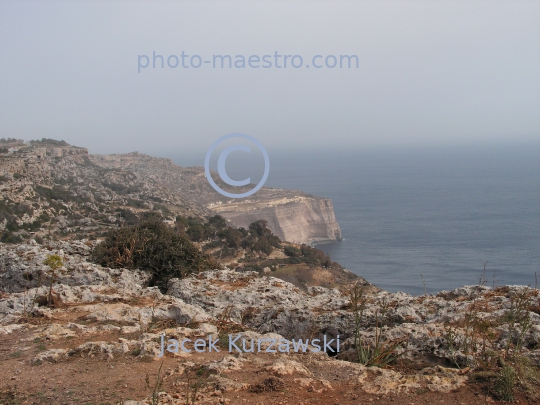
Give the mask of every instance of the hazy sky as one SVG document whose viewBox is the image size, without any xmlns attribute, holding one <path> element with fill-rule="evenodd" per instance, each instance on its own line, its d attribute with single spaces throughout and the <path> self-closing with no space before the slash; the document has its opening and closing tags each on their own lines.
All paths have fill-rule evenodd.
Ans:
<svg viewBox="0 0 540 405">
<path fill-rule="evenodd" d="M 218 137 L 235 131 L 253 135 L 269 148 L 313 146 L 324 148 L 381 145 L 416 145 L 515 142 L 540 139 L 540 1 L 532 1 L 224 1 L 115 1 L 0 1 L 0 136 L 28 139 L 51 137 L 89 148 L 93 154 L 136 151 L 169 156 L 192 150 L 206 150 Z M 211 63 L 195 68 L 189 64 L 211 59 L 216 54 L 262 56 L 275 54 L 301 55 L 303 66 L 282 68 L 213 68 Z M 315 55 L 323 56 L 316 61 L 323 64 L 327 55 L 358 55 L 359 68 L 307 68 Z M 150 55 L 164 55 L 165 69 L 157 58 L 157 67 L 138 70 L 139 55 Z M 166 66 L 168 55 L 180 56 L 183 50 L 188 68 Z"/>
</svg>

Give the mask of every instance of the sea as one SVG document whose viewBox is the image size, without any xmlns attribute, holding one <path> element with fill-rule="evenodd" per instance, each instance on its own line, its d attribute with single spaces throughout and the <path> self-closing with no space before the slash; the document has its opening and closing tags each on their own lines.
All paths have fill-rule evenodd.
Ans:
<svg viewBox="0 0 540 405">
<path fill-rule="evenodd" d="M 342 231 L 343 241 L 316 245 L 336 262 L 381 288 L 392 292 L 401 291 L 416 295 L 454 289 L 462 286 L 481 283 L 490 286 L 513 285 L 540 285 L 540 167 L 540 144 L 519 145 L 380 148 L 314 149 L 293 149 L 270 151 L 270 174 L 264 186 L 297 189 L 332 200 L 336 217 Z M 252 179 L 262 175 L 261 163 L 236 159 L 232 153 L 227 160 L 227 172 L 232 179 L 240 180 L 258 171 Z M 182 165 L 182 159 L 173 160 Z"/>
</svg>

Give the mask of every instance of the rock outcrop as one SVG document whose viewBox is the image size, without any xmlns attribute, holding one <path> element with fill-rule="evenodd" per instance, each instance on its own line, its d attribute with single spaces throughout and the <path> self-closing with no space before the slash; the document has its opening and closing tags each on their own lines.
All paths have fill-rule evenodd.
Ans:
<svg viewBox="0 0 540 405">
<path fill-rule="evenodd" d="M 88 306 L 87 320 L 123 322 L 139 326 L 154 318 L 175 320 L 179 324 L 223 319 L 225 313 L 228 321 L 258 333 L 276 333 L 288 339 L 315 335 L 335 338 L 339 335 L 342 342 L 341 356 L 345 357 L 354 344 L 355 315 L 351 309 L 350 297 L 335 289 L 311 287 L 305 292 L 282 280 L 252 272 L 238 272 L 230 270 L 207 271 L 182 279 L 171 279 L 165 296 L 155 288 L 145 288 L 149 278 L 145 272 L 121 269 L 108 269 L 86 261 L 90 246 L 84 242 L 60 242 L 47 248 L 39 245 L 0 245 L 0 255 L 3 259 L 0 271 L 0 290 L 9 295 L 0 301 L 4 321 L 13 319 L 31 306 L 31 296 L 45 296 L 50 282 L 50 271 L 42 262 L 48 254 L 58 254 L 64 258 L 65 266 L 57 271 L 54 288 L 55 296 L 61 303 L 116 302 L 113 306 L 100 304 Z M 405 340 L 399 348 L 410 361 L 430 363 L 436 358 L 444 362 L 463 365 L 469 364 L 476 353 L 461 351 L 460 345 L 467 337 L 466 322 L 490 320 L 494 326 L 491 350 L 503 350 L 518 334 L 523 348 L 533 360 L 540 354 L 536 348 L 540 341 L 540 291 L 521 286 L 506 286 L 496 290 L 483 286 L 467 286 L 451 291 L 444 291 L 436 295 L 417 297 L 404 293 L 393 293 L 371 289 L 366 295 L 361 317 L 361 334 L 366 342 L 372 342 L 378 333 L 387 341 Z M 128 296 L 140 296 L 141 293 L 158 301 L 151 316 L 148 309 L 141 308 L 133 309 L 124 303 Z M 41 310 L 42 306 L 34 305 L 32 309 Z M 515 319 L 518 324 L 513 326 L 510 319 Z M 450 342 L 449 330 L 454 336 Z"/>
<path fill-rule="evenodd" d="M 335 217 L 332 201 L 328 199 L 306 196 L 296 196 L 291 198 L 279 198 L 267 199 L 262 203 L 242 202 L 242 201 L 211 207 L 217 212 L 236 226 L 247 228 L 249 224 L 260 219 L 266 220 L 273 233 L 281 239 L 295 243 L 330 241 L 341 240 L 341 231 Z"/>
<path fill-rule="evenodd" d="M 341 230 L 336 220 L 331 199 L 312 196 L 300 191 L 264 187 L 254 195 L 246 199 L 232 200 L 219 194 L 209 185 L 203 167 L 181 167 L 174 164 L 168 159 L 152 157 L 135 152 L 127 154 L 107 155 L 89 155 L 95 165 L 109 169 L 119 169 L 132 171 L 142 177 L 154 179 L 169 189 L 179 193 L 186 199 L 196 205 L 203 206 L 211 212 L 220 214 L 237 227 L 246 227 L 251 223 L 261 219 L 266 220 L 271 231 L 282 240 L 298 243 L 309 243 L 323 241 L 335 241 L 341 239 Z M 216 176 L 215 180 L 221 187 L 237 194 L 237 190 L 229 189 Z"/>
<path fill-rule="evenodd" d="M 0 230 L 10 222 L 16 222 L 20 225 L 34 222 L 39 218 L 62 217 L 56 222 L 63 230 L 71 232 L 83 226 L 83 232 L 98 224 L 113 226 L 122 223 L 117 210 L 129 210 L 135 213 L 144 210 L 161 210 L 172 222 L 177 214 L 189 216 L 210 216 L 219 213 L 229 220 L 232 225 L 247 227 L 252 222 L 262 219 L 267 220 L 270 229 L 283 240 L 299 243 L 309 243 L 319 241 L 333 241 L 341 239 L 341 232 L 330 200 L 309 195 L 300 191 L 280 189 L 264 188 L 248 199 L 232 200 L 216 192 L 209 184 L 202 167 L 183 167 L 176 165 L 169 159 L 153 157 L 135 152 L 126 154 L 90 155 L 86 148 L 41 144 L 37 146 L 22 146 L 16 153 L 0 154 L 0 190 L 5 198 L 0 200 L 7 208 L 3 209 L 9 215 L 0 214 Z M 29 205 L 20 210 L 16 204 Z"/>
<path fill-rule="evenodd" d="M 363 297 L 361 314 L 353 312 L 350 297 L 334 289 L 311 287 L 306 293 L 285 281 L 251 272 L 240 273 L 229 270 L 209 271 L 170 281 L 167 294 L 146 285 L 149 277 L 142 271 L 108 269 L 86 261 L 92 242 L 57 242 L 45 247 L 37 244 L 0 245 L 0 333 L 4 339 L 17 336 L 10 347 L 11 357 L 3 361 L 2 377 L 6 371 L 30 377 L 27 389 L 30 393 L 41 368 L 53 363 L 55 376 L 81 368 L 82 374 L 89 375 L 88 360 L 95 369 L 102 362 L 110 362 L 114 372 L 125 372 L 135 364 L 137 371 L 152 359 L 166 365 L 161 376 L 166 387 L 152 400 L 124 402 L 134 404 L 186 404 L 186 379 L 204 377 L 199 398 L 201 403 L 224 404 L 230 396 L 291 387 L 294 394 L 313 393 L 336 401 L 340 398 L 356 398 L 360 395 L 405 395 L 419 391 L 449 393 L 466 385 L 470 368 L 476 367 L 481 355 L 505 351 L 509 344 L 533 362 L 540 358 L 539 291 L 522 286 L 510 286 L 493 289 L 483 286 L 470 286 L 429 296 L 414 297 L 404 293 L 390 293 L 373 289 Z M 356 319 L 360 319 L 359 334 L 365 345 L 376 346 L 378 339 L 390 344 L 397 341 L 394 351 L 410 364 L 406 371 L 363 366 L 357 362 L 354 333 Z M 230 351 L 227 341 L 238 334 L 251 341 L 277 341 L 289 345 L 298 340 L 325 336 L 335 341 L 323 353 L 311 344 L 281 353 L 267 354 L 268 344 L 261 345 L 261 351 Z M 191 342 L 203 342 L 210 337 L 220 341 L 217 353 L 175 351 L 163 352 L 162 339 Z M 50 291 L 50 270 L 42 262 L 50 254 L 60 255 L 66 264 L 59 270 L 52 288 L 53 301 L 49 306 L 43 299 Z M 473 341 L 486 325 L 493 325 L 488 352 Z M 249 381 L 239 380 L 242 375 L 252 376 Z M 340 340 L 339 353 L 335 354 L 338 335 Z M 257 384 L 254 375 L 266 378 Z M 39 344 L 37 353 L 32 347 Z"/>
</svg>

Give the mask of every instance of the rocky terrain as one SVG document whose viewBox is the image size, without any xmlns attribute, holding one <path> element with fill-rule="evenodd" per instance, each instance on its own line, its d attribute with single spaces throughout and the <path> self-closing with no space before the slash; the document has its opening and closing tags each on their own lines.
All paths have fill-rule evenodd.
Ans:
<svg viewBox="0 0 540 405">
<path fill-rule="evenodd" d="M 218 193 L 208 184 L 202 167 L 180 167 L 168 159 L 153 157 L 135 152 L 126 154 L 108 155 L 92 155 L 84 148 L 71 146 L 62 141 L 46 140 L 28 143 L 7 143 L 0 154 L 0 229 L 10 233 L 15 242 L 30 232 L 37 232 L 42 236 L 47 233 L 78 234 L 86 236 L 99 228 L 117 226 L 144 211 L 159 211 L 172 223 L 177 215 L 209 216 L 218 212 L 237 227 L 247 225 L 255 220 L 266 219 L 272 232 L 284 240 L 300 243 L 310 243 L 315 241 L 340 239 L 341 235 L 330 200 L 311 196 L 299 191 L 264 188 L 250 199 L 239 202 L 226 198 Z M 217 177 L 216 182 L 227 188 Z"/>
<path fill-rule="evenodd" d="M 90 155 L 90 160 L 98 166 L 110 169 L 131 171 L 138 174 L 143 178 L 153 179 L 184 198 L 194 205 L 204 207 L 210 211 L 221 215 L 230 221 L 233 226 L 246 228 L 251 223 L 258 220 L 266 220 L 271 231 L 282 240 L 298 243 L 308 243 L 320 241 L 333 241 L 341 239 L 341 232 L 335 217 L 331 200 L 312 196 L 300 191 L 270 188 L 264 187 L 252 197 L 236 200 L 225 197 L 218 193 L 209 185 L 202 167 L 183 168 L 174 164 L 168 159 L 152 157 L 134 152 L 121 155 Z M 214 180 L 224 189 L 237 194 L 237 189 L 231 189 L 215 175 Z M 251 187 L 246 186 L 244 192 Z"/>
<path fill-rule="evenodd" d="M 176 213 L 195 215 L 203 215 L 208 212 L 197 205 L 188 202 L 179 195 L 174 193 L 152 178 L 143 178 L 135 172 L 103 168 L 92 163 L 86 149 L 74 147 L 45 144 L 44 146 L 26 146 L 13 153 L 0 155 L 0 228 L 3 242 L 16 242 L 28 238 L 29 233 L 42 237 L 49 235 L 61 237 L 85 237 L 98 235 L 103 231 L 133 220 L 140 212 L 151 211 L 159 212 L 173 221 L 174 215 L 168 206 Z"/>
<path fill-rule="evenodd" d="M 183 279 L 172 279 L 165 294 L 147 284 L 150 276 L 143 271 L 104 268 L 89 261 L 89 252 L 96 242 L 82 241 L 0 245 L 0 330 L 1 338 L 0 403 L 111 404 L 268 404 L 449 403 L 496 402 L 505 396 L 494 383 L 501 380 L 493 370 L 500 366 L 489 362 L 506 361 L 518 354 L 529 371 L 520 390 L 511 398 L 536 404 L 538 391 L 534 383 L 540 359 L 540 296 L 538 290 L 520 286 L 499 287 L 469 286 L 433 295 L 414 297 L 404 293 L 391 293 L 360 285 L 354 290 L 364 295 L 344 294 L 336 289 L 310 287 L 306 292 L 282 280 L 252 272 L 236 272 L 232 270 L 208 270 Z M 313 346 L 268 354 L 264 343 L 261 352 L 229 351 L 229 338 L 238 334 L 247 339 L 275 339 L 282 342 L 326 337 L 333 341 L 326 352 L 316 352 Z M 160 358 L 161 339 L 209 339 L 220 340 L 218 352 L 167 352 Z M 386 347 L 396 358 L 386 366 L 374 363 L 359 364 L 358 346 L 374 349 L 378 347 L 383 357 Z M 60 256 L 63 265 L 54 271 L 43 262 L 52 255 Z M 339 334 L 339 353 L 335 343 Z"/>
<path fill-rule="evenodd" d="M 283 404 L 436 403 L 455 404 L 513 402 L 540 403 L 540 292 L 535 288 L 519 286 L 486 287 L 485 283 L 418 297 L 383 291 L 345 269 L 318 250 L 300 243 L 341 238 L 330 201 L 295 191 L 264 188 L 254 197 L 241 202 L 224 199 L 207 184 L 202 168 L 182 168 L 168 160 L 140 154 L 94 155 L 64 142 L 45 139 L 28 144 L 15 140 L 4 141 L 0 150 L 0 405 L 9 404 Z M 188 342 L 188 350 L 179 349 L 180 342 Z"/>
<path fill-rule="evenodd" d="M 246 232 L 217 235 L 218 229 L 208 225 L 209 218 L 222 208 L 231 206 L 234 213 L 234 220 L 227 223 L 231 229 L 240 224 L 249 230 L 250 221 L 263 211 L 270 215 L 275 210 L 282 213 L 291 209 L 295 217 L 273 217 L 272 222 L 265 225 L 291 237 L 296 241 L 313 241 L 339 237 L 339 227 L 335 221 L 330 201 L 289 190 L 263 189 L 255 197 L 244 202 L 245 207 L 253 205 L 264 207 L 260 209 L 242 208 L 225 200 L 209 186 L 201 168 L 184 168 L 173 164 L 170 160 L 134 153 L 119 155 L 90 155 L 86 149 L 71 146 L 63 141 L 47 139 L 27 143 L 13 139 L 0 141 L 0 165 L 0 242 L 21 243 L 34 240 L 41 244 L 56 240 L 98 239 L 115 230 L 137 223 L 148 214 L 160 215 L 167 225 L 179 232 L 186 234 L 197 247 L 231 268 L 242 267 L 263 271 L 274 271 L 275 275 L 304 288 L 310 285 L 341 286 L 357 278 L 350 272 L 344 271 L 336 264 L 325 265 L 325 257 L 313 257 L 308 266 L 301 257 L 287 257 L 282 248 L 269 255 L 273 249 L 264 241 Z M 263 201 L 279 201 L 279 207 L 270 208 Z M 308 211 L 304 217 L 297 212 L 307 207 Z M 299 256 L 301 245 L 296 245 Z"/>
</svg>

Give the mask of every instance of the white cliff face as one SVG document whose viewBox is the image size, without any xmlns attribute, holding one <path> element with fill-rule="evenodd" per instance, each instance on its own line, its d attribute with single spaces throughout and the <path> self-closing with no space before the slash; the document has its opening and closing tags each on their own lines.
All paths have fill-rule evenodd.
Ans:
<svg viewBox="0 0 540 405">
<path fill-rule="evenodd" d="M 266 201 L 266 204 L 246 204 L 240 203 L 232 205 L 223 205 L 215 209 L 219 214 L 231 221 L 234 226 L 247 228 L 253 222 L 262 219 L 268 221 L 268 226 L 276 236 L 283 240 L 295 243 L 309 243 L 321 241 L 335 241 L 341 239 L 341 230 L 336 220 L 331 200 L 317 197 L 299 197 L 291 199 L 272 201 Z"/>
</svg>

